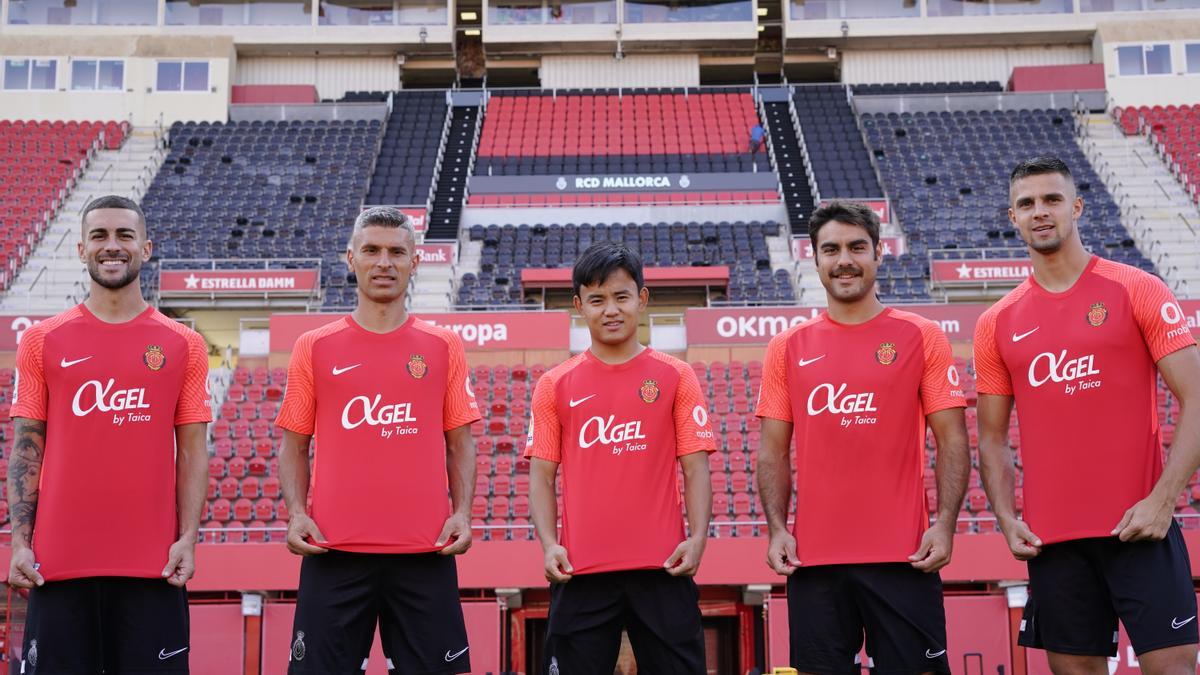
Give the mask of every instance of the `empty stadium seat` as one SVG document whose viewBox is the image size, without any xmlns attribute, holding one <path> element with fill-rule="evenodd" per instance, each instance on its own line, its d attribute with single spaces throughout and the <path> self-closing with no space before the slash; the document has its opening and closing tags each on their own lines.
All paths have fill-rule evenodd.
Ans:
<svg viewBox="0 0 1200 675">
<path fill-rule="evenodd" d="M 340 122 L 291 121 L 285 122 L 175 123 L 169 132 L 170 150 L 141 203 L 149 221 L 156 223 L 156 259 L 310 258 L 320 254 L 329 270 L 345 270 L 341 257 L 346 236 L 366 192 L 371 167 L 382 128 L 379 120 Z M 354 298 L 354 287 L 343 272 L 323 275 L 326 305 L 342 306 Z M 230 392 L 230 400 L 240 403 L 245 392 Z"/>
<path fill-rule="evenodd" d="M 1087 203 L 1079 225 L 1084 244 L 1097 254 L 1153 272 L 1153 265 L 1141 254 L 1120 221 L 1120 210 L 1074 139 L 1074 120 L 1069 110 L 960 111 L 955 112 L 864 114 L 862 123 L 891 200 L 892 209 L 904 227 L 908 249 L 904 255 L 888 257 L 880 267 L 878 287 L 884 301 L 919 301 L 928 299 L 928 251 L 941 250 L 935 257 L 949 260 L 977 255 L 956 249 L 1012 248 L 1020 256 L 1025 246 L 1007 219 L 1008 177 L 1014 165 L 1030 157 L 1048 154 L 1059 156 L 1071 167 L 1079 191 Z"/>
<path fill-rule="evenodd" d="M 524 268 L 567 268 L 578 254 L 597 240 L 622 241 L 640 252 L 646 265 L 652 267 L 673 267 L 723 265 L 730 267 L 729 301 L 748 303 L 788 303 L 794 301 L 794 292 L 789 273 L 782 269 L 773 271 L 766 236 L 779 236 L 779 224 L 773 223 L 657 223 L 657 224 L 473 226 L 469 232 L 470 240 L 483 242 L 479 274 L 464 273 L 459 286 L 457 301 L 461 306 L 519 304 L 523 301 L 520 270 Z"/>
</svg>

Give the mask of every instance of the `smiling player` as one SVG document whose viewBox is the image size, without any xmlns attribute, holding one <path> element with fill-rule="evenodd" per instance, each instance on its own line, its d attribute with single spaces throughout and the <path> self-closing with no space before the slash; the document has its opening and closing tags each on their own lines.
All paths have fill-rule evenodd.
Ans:
<svg viewBox="0 0 1200 675">
<path fill-rule="evenodd" d="M 882 305 L 875 294 L 875 277 L 882 256 L 878 218 L 865 204 L 834 202 L 814 212 L 808 224 L 818 272 L 827 293 L 828 311 L 772 338 L 767 350 L 757 415 L 762 418 L 762 439 L 758 465 L 758 485 L 770 532 L 768 563 L 778 574 L 787 575 L 791 665 L 808 674 L 858 672 L 856 660 L 865 632 L 867 651 L 879 672 L 902 673 L 949 672 L 941 580 L 936 571 L 949 563 L 956 521 L 966 488 L 970 463 L 964 412 L 965 402 L 949 341 L 936 322 Z M 936 469 L 939 508 L 936 521 L 929 527 L 923 483 L 926 425 L 934 431 L 938 449 Z M 796 517 L 793 531 L 787 524 L 793 474 L 788 452 L 795 439 Z"/>
<path fill-rule="evenodd" d="M 480 417 L 470 384 L 463 344 L 455 333 L 409 317 L 405 309 L 406 289 L 419 264 L 414 231 L 404 213 L 380 206 L 359 214 L 347 249 L 347 261 L 358 282 L 358 305 L 351 315 L 300 336 L 292 354 L 285 397 L 276 423 L 285 430 L 280 453 L 281 482 L 290 515 L 287 542 L 290 551 L 304 555 L 288 672 L 322 674 L 364 671 L 377 620 L 389 670 L 399 673 L 462 673 L 470 670 L 466 630 L 460 603 L 454 557 L 471 546 L 469 511 L 474 489 L 475 449 L 469 425 Z M 310 508 L 309 441 L 315 437 Z"/>
<path fill-rule="evenodd" d="M 712 501 L 707 454 L 716 448 L 698 378 L 686 363 L 641 345 L 637 338 L 639 317 L 649 303 L 639 255 L 622 244 L 598 241 L 582 254 L 573 268 L 574 306 L 587 323 L 592 340 L 591 348 L 547 372 L 536 384 L 526 456 L 530 458 L 532 518 L 544 550 L 545 575 L 552 584 L 544 673 L 611 675 L 616 665 L 623 628 L 627 630 L 640 672 L 697 675 L 707 673 L 695 575 L 705 548 Z M 676 480 L 677 463 L 683 468 L 689 534 L 685 537 Z M 555 479 L 562 467 L 562 537 L 558 536 Z"/>
<path fill-rule="evenodd" d="M 91 202 L 84 208 L 78 253 L 92 280 L 89 296 L 83 303 L 27 329 L 18 348 L 16 394 L 12 407 L 16 440 L 8 465 L 8 497 L 13 526 L 9 584 L 31 590 L 20 669 L 21 673 L 188 673 L 188 603 L 184 586 L 195 571 L 194 551 L 207 482 L 206 423 L 212 420 L 207 389 L 208 351 L 202 336 L 147 305 L 137 281 L 153 250 L 141 209 L 129 199 L 106 195 Z"/>
<path fill-rule="evenodd" d="M 1084 247 L 1077 227 L 1084 206 L 1067 165 L 1055 157 L 1040 157 L 1019 164 L 1011 173 L 1009 218 L 1029 248 L 1034 274 L 987 311 L 976 326 L 975 340 L 981 468 L 988 496 L 1015 558 L 1028 561 L 1031 595 L 1021 623 L 1020 645 L 1048 650 L 1049 666 L 1058 674 L 1108 673 L 1105 657 L 1117 654 L 1117 619 L 1125 626 L 1144 673 L 1194 673 L 1197 657 L 1197 608 L 1187 548 L 1173 516 L 1176 501 L 1200 463 L 1200 431 L 1195 414 L 1200 402 L 1200 354 L 1175 297 L 1160 279 L 1135 268 L 1093 256 Z M 1163 467 L 1156 392 L 1159 373 L 1181 403 L 1182 415 L 1167 464 Z M 1014 402 L 1019 411 L 1024 481 L 1024 520 L 1017 520 L 1014 504 L 1014 460 L 1008 443 L 1009 421 Z"/>
</svg>

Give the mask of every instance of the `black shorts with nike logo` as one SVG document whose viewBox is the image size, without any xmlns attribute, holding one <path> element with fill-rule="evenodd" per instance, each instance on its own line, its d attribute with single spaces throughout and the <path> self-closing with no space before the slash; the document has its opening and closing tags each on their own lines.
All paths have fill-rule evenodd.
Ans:
<svg viewBox="0 0 1200 675">
<path fill-rule="evenodd" d="M 31 590 L 20 658 L 14 665 L 13 672 L 28 675 L 77 675 L 81 673 L 104 673 L 108 675 L 176 675 L 189 673 L 189 611 L 186 591 L 161 579 L 117 577 L 92 577 L 50 582 Z"/>
<path fill-rule="evenodd" d="M 1045 545 L 1039 555 L 1029 561 L 1030 594 L 1021 623 L 1019 645 L 1072 655 L 1113 656 L 1117 655 L 1118 619 L 1124 626 L 1137 655 L 1167 647 L 1198 643 L 1200 636 L 1197 629 L 1197 605 L 1186 545 L 1178 523 L 1173 523 L 1164 541 L 1121 542 L 1115 537 L 1080 539 Z"/>
<path fill-rule="evenodd" d="M 389 673 L 408 675 L 449 675 L 471 671 L 466 629 L 459 594 L 455 558 L 434 553 L 408 554 L 367 554 L 332 550 L 303 559 L 294 625 L 289 645 L 265 645 L 265 649 L 289 649 L 289 675 L 350 675 L 365 672 L 377 622 Z"/>
<path fill-rule="evenodd" d="M 939 574 L 922 572 L 905 563 L 878 563 L 874 564 L 841 564 L 800 567 L 787 579 L 787 591 L 791 666 L 802 672 L 830 675 L 837 674 L 858 675 L 865 666 L 874 675 L 915 675 L 921 673 L 950 673 L 942 585 Z M 860 663 L 858 655 L 864 644 L 864 636 L 868 663 Z"/>
</svg>

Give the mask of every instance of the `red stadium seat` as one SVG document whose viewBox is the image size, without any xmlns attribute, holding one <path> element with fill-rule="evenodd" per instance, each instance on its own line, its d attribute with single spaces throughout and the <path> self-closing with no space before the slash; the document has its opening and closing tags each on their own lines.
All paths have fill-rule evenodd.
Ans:
<svg viewBox="0 0 1200 675">
<path fill-rule="evenodd" d="M 230 519 L 232 507 L 229 500 L 224 498 L 220 498 L 212 502 L 212 511 L 211 515 L 213 520 L 224 522 Z"/>
<path fill-rule="evenodd" d="M 264 530 L 267 526 L 263 520 L 253 520 L 246 525 L 249 529 L 246 533 L 245 541 L 251 543 L 264 543 L 268 541 L 268 533 Z"/>
<path fill-rule="evenodd" d="M 279 479 L 273 476 L 268 476 L 262 482 L 262 496 L 272 499 L 278 499 L 281 495 L 281 487 Z"/>
<path fill-rule="evenodd" d="M 248 499 L 240 498 L 233 502 L 233 518 L 239 521 L 247 521 L 251 520 L 253 512 L 253 503 Z"/>
<path fill-rule="evenodd" d="M 231 476 L 223 479 L 219 482 L 218 489 L 219 497 L 230 500 L 235 499 L 239 496 L 239 480 Z"/>
<path fill-rule="evenodd" d="M 265 521 L 273 519 L 274 514 L 274 500 L 265 497 L 254 501 L 254 518 Z"/>
</svg>

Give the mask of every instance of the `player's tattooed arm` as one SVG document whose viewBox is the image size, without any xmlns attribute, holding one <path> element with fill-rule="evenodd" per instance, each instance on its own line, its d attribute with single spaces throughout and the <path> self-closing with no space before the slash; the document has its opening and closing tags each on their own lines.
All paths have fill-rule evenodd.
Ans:
<svg viewBox="0 0 1200 675">
<path fill-rule="evenodd" d="M 7 582 L 17 588 L 30 588 L 41 585 L 45 582 L 37 568 L 31 544 L 39 492 L 39 487 L 46 437 L 46 425 L 44 421 L 18 417 L 14 419 L 15 442 L 8 466 L 7 484 L 10 516 L 12 524 L 12 553 Z"/>
<path fill-rule="evenodd" d="M 7 485 L 10 517 L 12 524 L 12 543 L 14 548 L 28 547 L 31 542 L 39 495 L 39 488 L 45 443 L 46 425 L 45 421 L 17 417 L 14 421 L 15 444 L 8 464 Z"/>
<path fill-rule="evenodd" d="M 980 471 L 985 491 L 1012 553 L 1019 560 L 1028 560 L 1040 553 L 1042 542 L 1030 529 L 1025 522 L 1017 518 L 1014 496 L 1015 484 L 1015 464 L 1013 451 L 1008 442 L 1008 431 L 1013 402 L 1013 396 L 980 393 L 978 397 L 977 406 Z"/>
<path fill-rule="evenodd" d="M 769 530 L 768 564 L 777 573 L 789 575 L 800 565 L 796 551 L 796 542 L 787 525 L 788 511 L 791 499 L 792 475 L 790 448 L 793 430 L 793 423 L 764 416 L 761 429 L 761 445 L 757 467 L 758 488 Z"/>
<path fill-rule="evenodd" d="M 1166 537 L 1174 516 L 1175 503 L 1200 465 L 1200 349 L 1190 345 L 1165 356 L 1156 363 L 1165 382 L 1180 404 L 1180 417 L 1162 474 L 1149 495 L 1129 508 L 1111 533 L 1124 541 L 1160 540 Z"/>
</svg>

